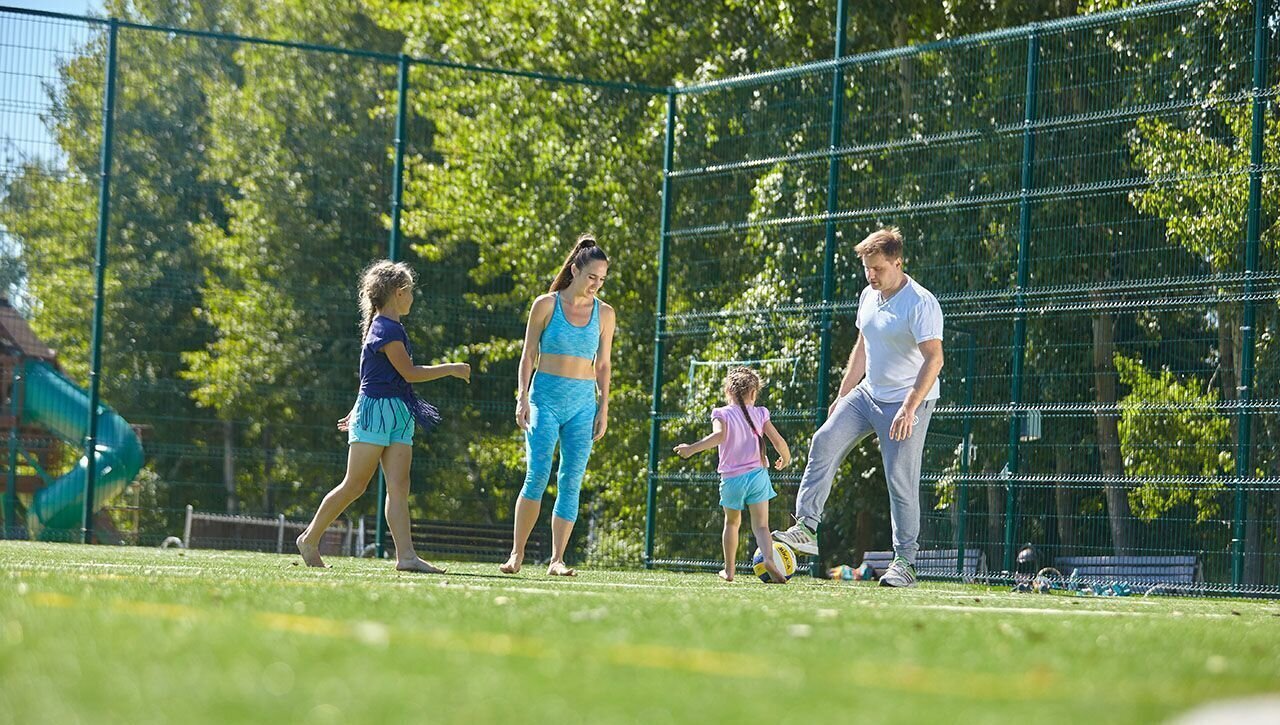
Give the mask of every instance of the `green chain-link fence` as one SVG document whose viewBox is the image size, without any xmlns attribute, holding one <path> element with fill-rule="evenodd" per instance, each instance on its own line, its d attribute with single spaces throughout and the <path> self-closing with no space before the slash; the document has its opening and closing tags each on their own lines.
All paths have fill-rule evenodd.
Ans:
<svg viewBox="0 0 1280 725">
<path fill-rule="evenodd" d="M 800 458 L 791 471 L 773 477 L 783 491 L 771 508 L 772 528 L 788 525 L 805 450 L 836 390 L 855 335 L 853 312 L 864 281 L 853 245 L 881 225 L 899 225 L 906 236 L 906 271 L 938 296 L 947 321 L 942 396 L 928 434 L 921 491 L 922 547 L 945 557 L 930 573 L 954 576 L 976 551 L 989 571 L 1014 571 L 1021 546 L 1032 543 L 1039 565 L 1136 577 L 1136 567 L 1185 571 L 1189 589 L 1276 592 L 1280 579 L 1280 473 L 1276 337 L 1280 122 L 1277 113 L 1277 8 L 1266 0 L 1251 2 L 1165 2 L 857 56 L 679 89 L 671 101 L 668 207 L 664 219 L 650 481 L 653 506 L 647 552 L 653 565 L 715 566 L 719 558 L 716 477 L 708 460 L 683 462 L 668 455 L 670 444 L 704 435 L 726 365 L 751 359 L 767 378 L 762 398 Z M 857 446 L 839 473 L 820 536 L 827 564 L 890 548 L 883 472 L 874 442 Z"/>
<path fill-rule="evenodd" d="M 347 443 L 334 424 L 355 401 L 359 337 L 356 286 L 362 267 L 381 256 L 406 259 L 419 273 L 417 304 L 406 322 L 420 362 L 463 359 L 474 364 L 471 385 L 450 379 L 420 387 L 447 417 L 438 433 L 417 440 L 412 508 L 429 556 L 492 555 L 510 545 L 511 510 L 523 478 L 523 443 L 514 422 L 516 368 L 528 305 L 549 284 L 578 232 L 593 227 L 605 241 L 651 238 L 659 199 L 660 135 L 639 146 L 617 143 L 661 127 L 663 89 L 447 63 L 399 55 L 405 38 L 357 19 L 310 13 L 314 27 L 296 28 L 287 8 L 265 9 L 245 34 L 319 38 L 331 47 L 15 10 L 0 12 L 5 157 L 0 215 L 8 255 L 4 387 L 9 404 L 6 536 L 156 545 L 173 536 L 190 545 L 292 551 L 293 537 L 344 471 Z M 644 380 L 651 358 L 632 349 L 647 345 L 653 317 L 633 291 L 642 287 L 651 244 L 611 249 L 618 271 L 605 293 L 627 320 L 617 338 L 620 374 Z M 629 548 L 613 529 L 609 488 L 585 491 L 576 554 L 601 563 L 639 563 L 641 520 L 632 522 Z M 372 491 L 335 524 L 332 550 L 383 545 Z M 643 434 L 646 386 L 620 386 L 613 407 Z M 100 390 L 96 466 L 75 466 L 85 450 L 95 376 Z M 642 464 L 632 460 L 632 498 L 643 499 Z M 626 186 L 600 184 L 598 167 Z M 95 499 L 84 519 L 86 477 Z"/>
<path fill-rule="evenodd" d="M 1036 545 L 1042 566 L 1079 556 L 1172 557 L 1193 561 L 1199 588 L 1266 593 L 1280 584 L 1280 452 L 1276 451 L 1277 170 L 1277 11 L 1274 1 L 1162 2 L 1098 14 L 672 89 L 476 67 L 402 56 L 404 37 L 333 10 L 300 29 L 286 7 L 262 11 L 253 26 L 212 33 L 12 10 L 0 11 L 3 266 L 7 404 L 6 536 L 84 537 L 86 477 L 97 487 L 89 529 L 100 539 L 154 545 L 170 536 L 273 550 L 341 476 L 346 446 L 333 424 L 354 399 L 357 346 L 355 278 L 374 257 L 406 258 L 422 277 L 409 332 L 423 360 L 469 359 L 474 382 L 440 381 L 421 390 L 444 408 L 449 425 L 416 445 L 413 514 L 438 528 L 429 553 L 463 555 L 506 528 L 523 472 L 523 444 L 512 422 L 515 372 L 527 306 L 549 281 L 577 231 L 596 229 L 615 261 L 605 296 L 620 312 L 610 439 L 592 459 L 575 555 L 599 564 L 706 565 L 718 559 L 720 519 L 711 457 L 679 462 L 669 446 L 704 433 L 727 366 L 748 360 L 768 378 L 764 399 L 797 457 L 771 510 L 773 528 L 787 524 L 809 437 L 823 418 L 855 335 L 851 316 L 864 280 L 851 246 L 882 223 L 907 233 L 907 271 L 938 295 L 948 322 L 942 400 L 929 433 L 922 490 L 924 548 L 982 555 L 989 570 L 1007 570 L 1024 541 Z M 870 442 L 855 449 L 838 477 L 822 539 L 831 563 L 888 546 L 887 504 L 878 453 Z M 378 542 L 375 496 L 358 501 L 332 547 Z M 102 454 L 76 475 L 92 419 Z M 304 36 L 317 45 L 254 39 Z M 90 417 L 95 385 L 104 408 Z"/>
</svg>

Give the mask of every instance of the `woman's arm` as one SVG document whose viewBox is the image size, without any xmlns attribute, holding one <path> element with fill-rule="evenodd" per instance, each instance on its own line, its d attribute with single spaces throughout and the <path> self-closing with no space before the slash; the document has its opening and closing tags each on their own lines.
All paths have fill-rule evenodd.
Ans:
<svg viewBox="0 0 1280 725">
<path fill-rule="evenodd" d="M 673 449 L 676 454 L 686 459 L 697 453 L 719 445 L 725 438 L 722 420 L 714 417 L 712 421 L 713 432 L 693 444 L 678 444 Z"/>
<path fill-rule="evenodd" d="M 527 324 L 518 371 L 518 393 L 516 413 L 517 426 L 522 430 L 528 430 L 530 413 L 529 398 L 534 369 L 540 354 L 540 338 L 554 309 L 553 295 L 548 294 L 537 297 L 531 307 Z"/>
<path fill-rule="evenodd" d="M 600 340 L 595 361 L 596 384 L 599 397 L 599 405 L 593 432 L 593 440 L 599 440 L 606 433 L 608 421 L 608 407 L 611 376 L 611 347 L 616 325 L 616 313 L 610 305 L 601 302 L 601 327 Z"/>
<path fill-rule="evenodd" d="M 465 363 L 448 363 L 439 365 L 425 366 L 414 365 L 403 343 L 399 341 L 392 341 L 384 345 L 381 349 L 386 355 L 394 367 L 405 380 L 411 383 L 425 382 L 451 376 L 458 377 L 469 382 L 470 376 L 470 365 Z"/>
<path fill-rule="evenodd" d="M 780 456 L 775 463 L 775 469 L 780 470 L 787 466 L 791 461 L 791 454 L 788 444 L 773 424 L 771 420 L 765 422 L 764 429 L 764 433 Z"/>
</svg>

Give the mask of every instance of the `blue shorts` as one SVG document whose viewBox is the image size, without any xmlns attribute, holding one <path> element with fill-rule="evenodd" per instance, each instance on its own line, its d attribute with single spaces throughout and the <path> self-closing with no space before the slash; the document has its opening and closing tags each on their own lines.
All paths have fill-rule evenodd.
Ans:
<svg viewBox="0 0 1280 725">
<path fill-rule="evenodd" d="M 397 398 L 368 398 L 360 394 L 348 420 L 348 443 L 364 443 L 385 447 L 396 444 L 412 445 L 415 423 L 405 403 Z"/>
<path fill-rule="evenodd" d="M 746 473 L 722 479 L 720 486 L 720 505 L 725 508 L 737 510 L 743 510 L 751 505 L 767 501 L 778 496 L 772 486 L 768 471 L 764 467 L 760 467 Z"/>
</svg>

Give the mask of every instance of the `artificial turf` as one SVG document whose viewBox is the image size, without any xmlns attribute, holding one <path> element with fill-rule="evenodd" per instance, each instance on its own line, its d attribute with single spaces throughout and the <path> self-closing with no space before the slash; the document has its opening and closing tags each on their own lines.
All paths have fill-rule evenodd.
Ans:
<svg viewBox="0 0 1280 725">
<path fill-rule="evenodd" d="M 1 542 L 0 555 L 0 723 L 270 722 L 595 723 L 730 722 L 1078 722 L 1081 717 L 1109 722 L 1153 722 L 1211 700 L 1280 690 L 1280 602 L 1152 597 L 1091 598 L 1027 594 L 958 583 L 926 582 L 912 591 L 797 577 L 788 586 L 766 586 L 746 575 L 727 585 L 711 574 L 583 569 L 575 579 L 550 579 L 535 565 L 514 576 L 500 575 L 493 564 L 452 563 L 446 576 L 397 574 L 388 562 L 333 557 L 327 570 L 307 569 L 297 556 Z"/>
</svg>

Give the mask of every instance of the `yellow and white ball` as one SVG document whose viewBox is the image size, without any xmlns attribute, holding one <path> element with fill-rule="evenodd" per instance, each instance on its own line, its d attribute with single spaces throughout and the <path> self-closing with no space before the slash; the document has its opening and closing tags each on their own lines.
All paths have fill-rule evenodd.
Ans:
<svg viewBox="0 0 1280 725">
<path fill-rule="evenodd" d="M 778 566 L 789 580 L 796 570 L 796 556 L 793 550 L 785 543 L 774 541 L 772 545 L 772 553 Z M 753 554 L 753 571 L 761 580 L 767 583 L 771 581 L 771 577 L 765 567 L 765 560 L 761 551 L 758 547 Z"/>
</svg>

